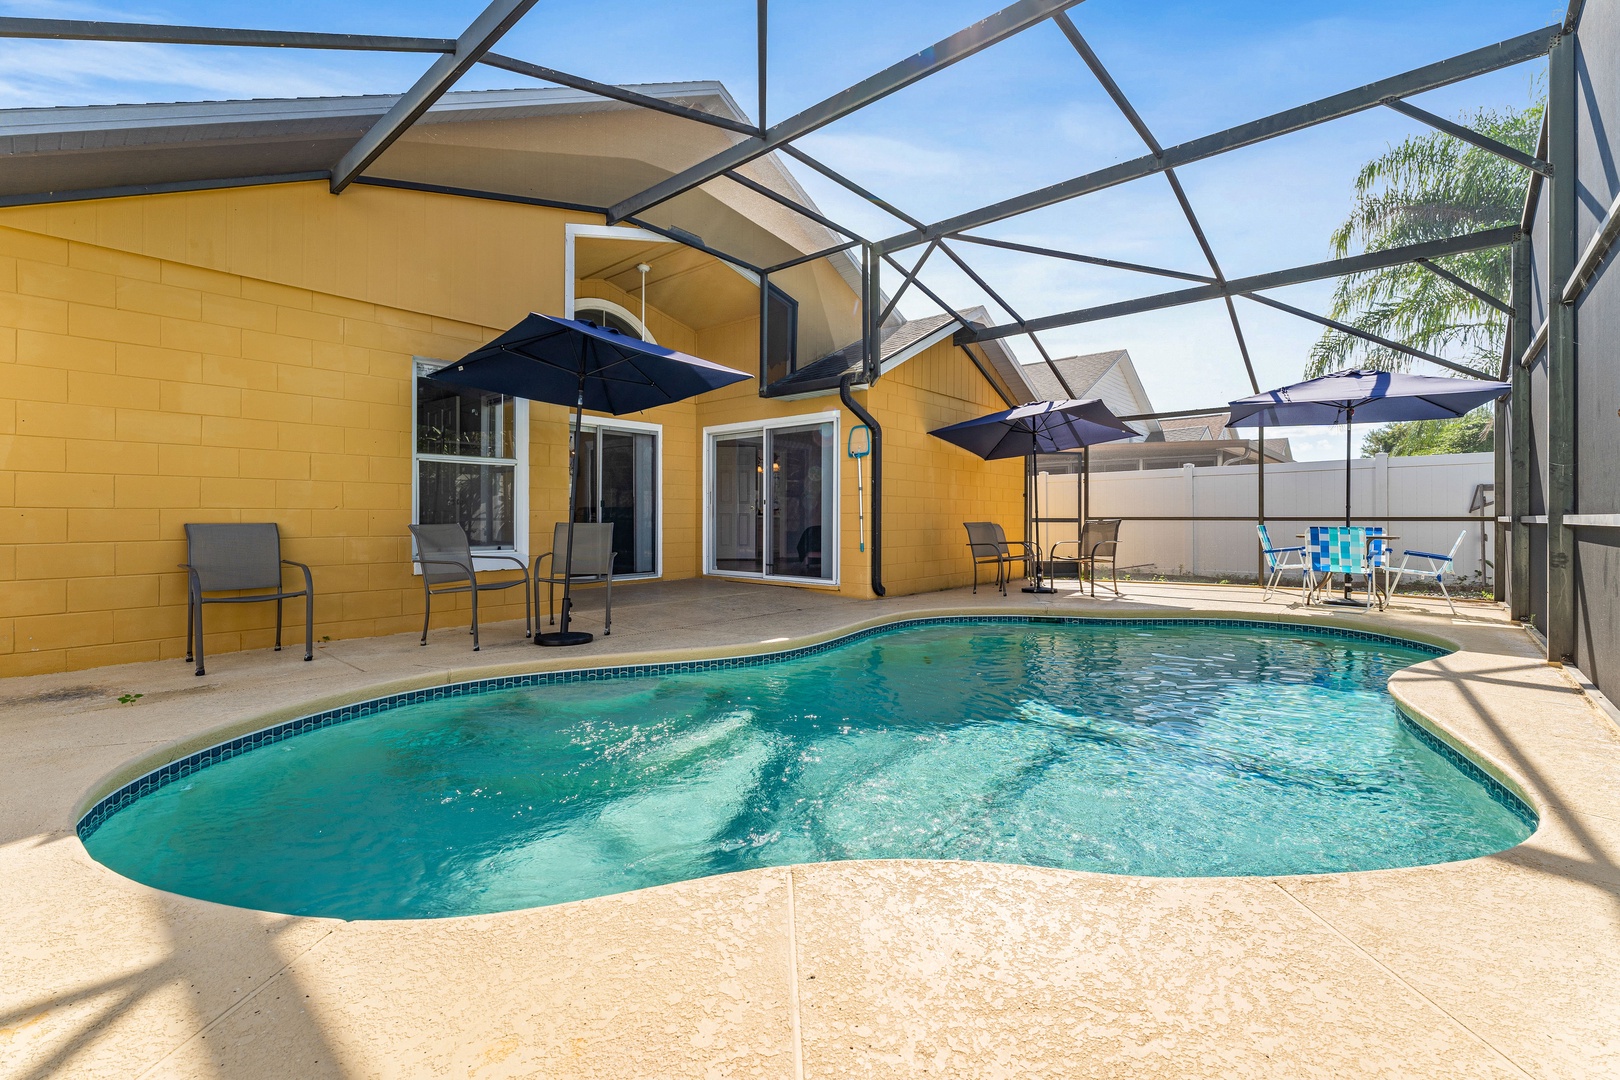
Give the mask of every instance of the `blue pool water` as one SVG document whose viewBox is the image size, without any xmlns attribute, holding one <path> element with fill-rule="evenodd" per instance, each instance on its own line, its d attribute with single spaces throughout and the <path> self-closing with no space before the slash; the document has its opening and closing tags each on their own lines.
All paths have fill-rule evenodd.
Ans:
<svg viewBox="0 0 1620 1080">
<path fill-rule="evenodd" d="M 885 858 L 966 859 L 1161 876 L 1293 874 L 1428 864 L 1497 852 L 1530 834 L 1529 811 L 1438 753 L 1400 717 L 1385 687 L 1391 673 L 1432 655 L 1396 644 L 1257 627 L 983 623 L 898 628 L 811 655 L 758 666 L 497 691 L 392 708 L 252 750 L 171 782 L 113 814 L 86 840 L 93 857 L 137 881 L 194 897 L 273 911 L 354 919 L 451 916 L 550 904 L 736 870 L 823 860 Z"/>
</svg>

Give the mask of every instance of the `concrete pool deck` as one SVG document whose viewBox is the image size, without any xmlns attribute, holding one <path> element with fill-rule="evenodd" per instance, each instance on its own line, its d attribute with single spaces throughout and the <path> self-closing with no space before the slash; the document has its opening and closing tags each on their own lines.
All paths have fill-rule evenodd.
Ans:
<svg viewBox="0 0 1620 1080">
<path fill-rule="evenodd" d="M 215 655 L 201 680 L 180 660 L 0 681 L 0 1077 L 771 1077 L 1620 1076 L 1620 728 L 1491 604 L 1468 605 L 1456 620 L 1439 604 L 1402 598 L 1391 611 L 1364 617 L 1259 600 L 1256 589 L 1127 583 L 1125 600 L 962 591 L 869 602 L 789 588 L 697 581 L 622 588 L 612 636 L 561 656 L 527 646 L 516 623 L 487 627 L 477 655 L 462 631 L 330 643 L 306 666 L 295 649 Z M 154 891 L 92 861 L 73 832 L 77 810 L 164 748 L 310 710 L 301 705 L 506 669 L 575 666 L 670 650 L 760 651 L 881 618 L 960 611 L 1291 616 L 1454 641 L 1462 650 L 1397 674 L 1395 696 L 1526 793 L 1542 819 L 1529 841 L 1496 856 L 1431 867 L 1293 878 L 1151 879 L 977 863 L 849 862 L 752 871 L 545 908 L 448 920 L 353 923 L 251 912 Z M 599 599 L 585 594 L 582 628 L 599 629 Z"/>
</svg>

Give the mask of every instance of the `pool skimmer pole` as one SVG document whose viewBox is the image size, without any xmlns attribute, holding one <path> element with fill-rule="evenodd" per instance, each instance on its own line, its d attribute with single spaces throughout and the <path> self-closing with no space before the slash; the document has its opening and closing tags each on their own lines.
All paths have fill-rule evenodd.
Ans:
<svg viewBox="0 0 1620 1080">
<path fill-rule="evenodd" d="M 871 452 L 870 429 L 863 423 L 850 428 L 847 450 L 848 456 L 855 460 L 857 475 L 857 502 L 859 541 L 859 551 L 865 553 L 864 529 L 864 486 L 862 474 L 861 460 Z"/>
</svg>

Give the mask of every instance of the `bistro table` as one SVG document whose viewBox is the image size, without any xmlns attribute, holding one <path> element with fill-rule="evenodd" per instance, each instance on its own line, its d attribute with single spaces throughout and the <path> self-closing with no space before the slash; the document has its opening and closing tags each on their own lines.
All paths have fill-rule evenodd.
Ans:
<svg viewBox="0 0 1620 1080">
<path fill-rule="evenodd" d="M 1344 574 L 1343 593 L 1341 598 L 1321 601 L 1326 605 L 1364 607 L 1364 605 L 1352 599 L 1353 584 L 1349 574 Z M 1387 607 L 1389 600 L 1387 585 L 1380 587 L 1377 583 L 1376 567 L 1369 566 L 1367 575 L 1370 587 L 1374 589 L 1374 595 L 1381 610 Z M 1387 544 L 1402 538 L 1399 534 L 1389 534 L 1380 532 L 1375 536 Z M 1309 533 L 1297 533 L 1296 538 L 1309 541 Z M 1305 551 L 1305 556 L 1308 561 L 1311 553 L 1308 545 Z M 1367 538 L 1369 545 L 1374 536 L 1370 532 Z M 1326 526 L 1323 528 L 1344 528 L 1344 526 Z M 1363 527 L 1369 529 L 1382 527 Z"/>
</svg>

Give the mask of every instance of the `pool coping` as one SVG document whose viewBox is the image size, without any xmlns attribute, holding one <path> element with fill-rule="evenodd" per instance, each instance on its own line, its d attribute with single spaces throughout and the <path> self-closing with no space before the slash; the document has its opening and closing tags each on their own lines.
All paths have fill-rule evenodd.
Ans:
<svg viewBox="0 0 1620 1080">
<path fill-rule="evenodd" d="M 1018 625 L 1212 625 L 1230 628 L 1297 628 L 1314 635 L 1396 645 L 1433 653 L 1430 660 L 1458 651 L 1461 646 L 1438 635 L 1370 629 L 1346 620 L 1252 613 L 1244 617 L 1205 612 L 1053 614 L 1049 611 L 988 613 L 981 609 L 893 614 L 798 639 L 773 640 L 754 647 L 666 651 L 620 656 L 615 662 L 575 667 L 564 662 L 508 664 L 391 682 L 242 719 L 153 750 L 112 771 L 81 797 L 74 810 L 74 831 L 84 843 L 114 814 L 169 784 L 238 755 L 294 737 L 404 705 L 516 689 L 770 665 L 817 654 L 890 631 L 927 626 L 1002 623 Z M 1485 789 L 1491 799 L 1509 811 L 1535 834 L 1545 814 L 1522 784 L 1483 754 L 1404 701 L 1386 684 L 1401 718 L 1415 737 Z"/>
</svg>

